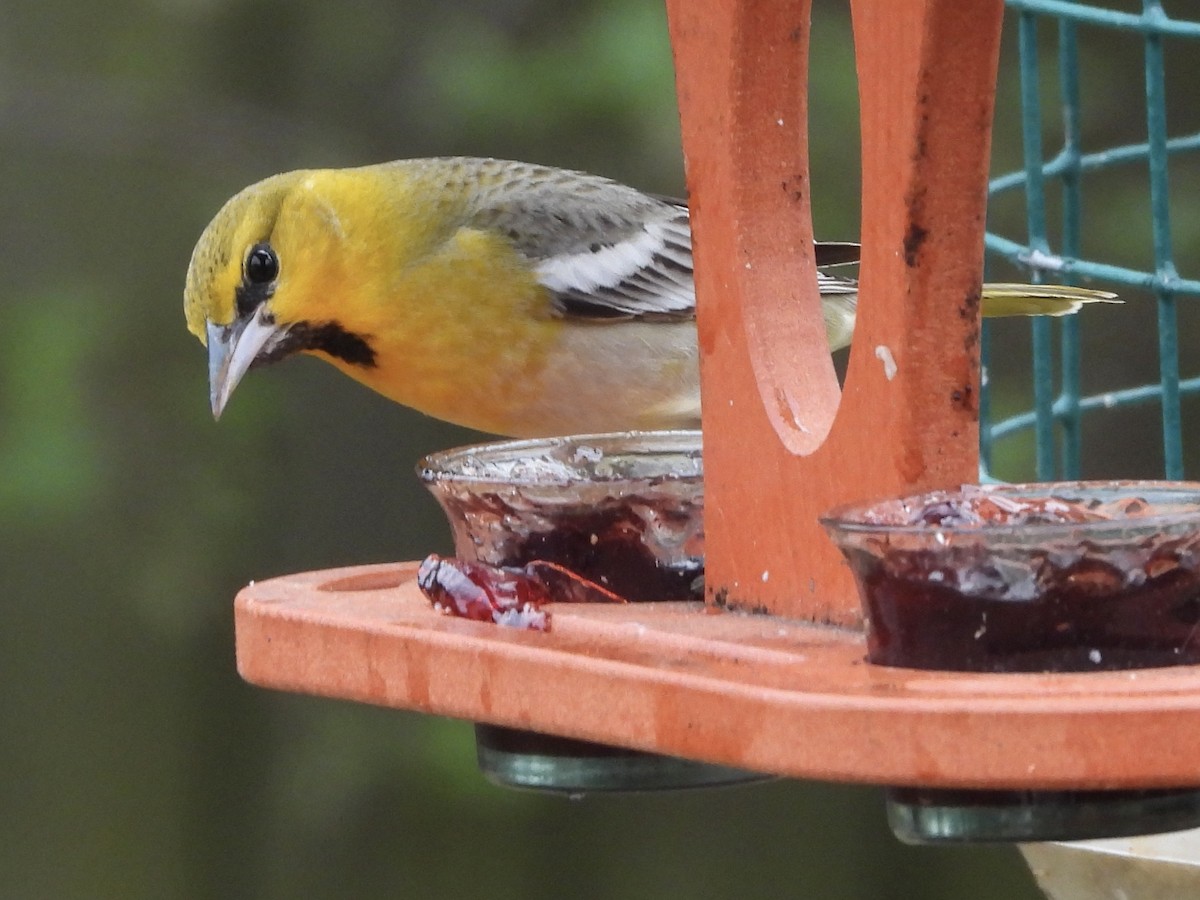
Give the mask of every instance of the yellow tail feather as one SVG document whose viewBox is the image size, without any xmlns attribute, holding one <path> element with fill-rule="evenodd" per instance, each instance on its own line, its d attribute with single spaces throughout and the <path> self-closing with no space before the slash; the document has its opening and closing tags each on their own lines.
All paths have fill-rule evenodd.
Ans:
<svg viewBox="0 0 1200 900">
<path fill-rule="evenodd" d="M 1123 302 L 1112 292 L 1069 286 L 1048 284 L 986 283 L 982 289 L 982 314 L 989 317 L 1046 315 L 1059 316 L 1076 313 L 1085 303 L 1118 303 Z"/>
</svg>

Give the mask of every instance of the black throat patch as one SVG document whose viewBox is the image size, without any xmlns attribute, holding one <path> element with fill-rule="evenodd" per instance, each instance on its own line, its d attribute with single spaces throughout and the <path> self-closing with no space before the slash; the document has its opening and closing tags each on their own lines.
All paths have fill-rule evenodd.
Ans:
<svg viewBox="0 0 1200 900">
<path fill-rule="evenodd" d="M 348 331 L 335 322 L 314 323 L 300 322 L 290 327 L 284 337 L 267 353 L 256 360 L 256 364 L 273 362 L 301 351 L 319 351 L 349 364 L 372 369 L 376 366 L 376 353 L 366 337 Z"/>
</svg>

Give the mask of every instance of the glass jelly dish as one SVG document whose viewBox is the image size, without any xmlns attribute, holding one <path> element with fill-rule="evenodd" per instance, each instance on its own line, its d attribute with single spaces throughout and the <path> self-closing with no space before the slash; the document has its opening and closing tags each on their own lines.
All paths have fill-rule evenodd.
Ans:
<svg viewBox="0 0 1200 900">
<path fill-rule="evenodd" d="M 1113 481 L 971 486 L 908 497 L 839 507 L 822 518 L 823 525 L 846 557 L 858 585 L 867 631 L 868 659 L 875 664 L 922 669 L 1005 673 L 1106 671 L 1200 663 L 1200 483 Z M 1178 830 L 1200 825 L 1200 791 L 1189 789 L 1124 790 L 1076 792 L 957 790 L 899 787 L 889 790 L 889 818 L 896 834 L 909 842 L 1069 840 Z"/>
<path fill-rule="evenodd" d="M 632 602 L 702 601 L 704 565 L 703 472 L 699 431 L 618 433 L 490 443 L 436 453 L 421 461 L 417 472 L 443 508 L 451 527 L 457 558 L 500 567 L 521 567 L 540 560 L 563 567 Z M 761 780 L 769 776 L 714 765 L 482 723 L 475 727 L 480 768 L 491 780 L 508 786 L 571 793 L 689 788 Z"/>
</svg>

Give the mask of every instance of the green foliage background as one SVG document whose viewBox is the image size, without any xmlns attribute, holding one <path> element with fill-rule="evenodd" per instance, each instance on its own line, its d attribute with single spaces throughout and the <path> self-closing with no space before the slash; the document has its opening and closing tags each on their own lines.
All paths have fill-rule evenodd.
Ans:
<svg viewBox="0 0 1200 900">
<path fill-rule="evenodd" d="M 0 537 L 0 897 L 22 898 L 488 898 L 822 898 L 826 900 L 1030 900 L 1038 895 L 1014 848 L 935 850 L 902 847 L 888 834 L 876 788 L 786 782 L 714 792 L 569 801 L 497 790 L 476 774 L 469 725 L 261 690 L 240 682 L 234 669 L 231 598 L 246 581 L 299 570 L 417 557 L 449 546 L 441 519 L 411 473 L 419 455 L 478 437 L 388 404 L 312 360 L 258 372 L 243 385 L 218 428 L 208 416 L 205 355 L 182 324 L 181 285 L 193 241 L 223 200 L 245 184 L 282 169 L 438 154 L 494 155 L 599 171 L 656 192 L 682 193 L 683 179 L 664 11 L 659 0 L 351 0 L 341 4 L 274 0 L 0 0 Z M 816 0 L 812 140 L 816 225 L 829 238 L 858 234 L 857 111 L 851 38 L 843 2 Z M 1089 49 L 1085 84 L 1099 84 L 1102 99 L 1088 109 L 1088 137 L 1100 146 L 1137 138 L 1140 117 L 1137 43 L 1102 34 Z M 1135 299 L 1088 330 L 1097 386 L 1153 377 L 1152 309 Z M 1153 411 L 1092 428 L 1091 474 L 1155 474 Z M 1125 181 L 1088 210 L 1101 251 L 1143 259 L 1150 240 L 1130 245 L 1139 181 Z M 1018 160 L 1014 59 L 1006 50 L 996 145 L 998 171 Z M 1018 325 L 998 330 L 1014 364 L 997 375 L 999 406 L 1026 406 Z M 1190 190 L 1175 211 L 1190 248 L 1200 223 Z M 1013 445 L 999 474 L 1022 473 L 1028 449 Z M 997 220 L 1009 234 L 1021 234 L 1019 207 Z"/>
</svg>

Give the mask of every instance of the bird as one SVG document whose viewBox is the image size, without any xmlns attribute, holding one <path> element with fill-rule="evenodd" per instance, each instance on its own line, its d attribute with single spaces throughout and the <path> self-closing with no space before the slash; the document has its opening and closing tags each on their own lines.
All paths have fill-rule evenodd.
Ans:
<svg viewBox="0 0 1200 900">
<path fill-rule="evenodd" d="M 403 160 L 354 168 L 293 170 L 255 183 L 228 200 L 201 234 L 188 265 L 183 302 L 188 328 L 208 349 L 211 412 L 218 418 L 248 370 L 298 354 L 312 354 L 384 396 L 428 415 L 484 432 L 516 438 L 700 426 L 699 370 L 689 210 L 685 201 L 651 195 L 604 177 L 535 164 L 486 158 L 442 157 Z M 1056 285 L 988 284 L 981 290 L 983 315 L 1069 315 L 1085 303 L 1117 300 L 1111 292 Z M 856 280 L 825 270 L 858 260 L 857 243 L 817 243 L 814 248 L 829 349 L 845 348 L 852 338 L 858 293 Z"/>
</svg>

